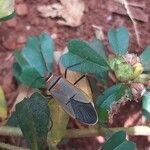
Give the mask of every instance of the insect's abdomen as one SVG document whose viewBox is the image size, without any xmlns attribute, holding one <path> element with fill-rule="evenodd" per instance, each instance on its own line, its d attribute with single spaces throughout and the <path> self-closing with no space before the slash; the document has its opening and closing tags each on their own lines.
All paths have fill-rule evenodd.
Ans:
<svg viewBox="0 0 150 150">
<path fill-rule="evenodd" d="M 95 124 L 97 121 L 97 114 L 95 110 L 94 105 L 90 100 L 88 96 L 82 91 L 65 79 L 63 77 L 54 75 L 48 82 L 48 89 L 51 94 L 55 100 L 57 100 L 59 103 L 67 113 L 69 113 L 73 118 L 77 119 L 83 123 L 88 124 Z"/>
</svg>

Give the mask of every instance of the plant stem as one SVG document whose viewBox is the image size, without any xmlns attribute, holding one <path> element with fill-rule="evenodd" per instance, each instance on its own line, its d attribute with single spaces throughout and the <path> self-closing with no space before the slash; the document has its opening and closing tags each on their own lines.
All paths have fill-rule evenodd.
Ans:
<svg viewBox="0 0 150 150">
<path fill-rule="evenodd" d="M 30 150 L 28 148 L 24 148 L 15 146 L 8 144 L 4 143 L 0 143 L 0 148 L 10 150 Z"/>
<path fill-rule="evenodd" d="M 88 137 L 103 135 L 104 134 L 102 129 L 101 128 L 89 127 L 91 128 L 79 129 L 68 129 L 64 138 L 71 138 Z M 113 128 L 109 128 L 109 130 L 111 130 L 115 132 L 122 130 L 127 132 L 128 135 L 137 135 L 146 136 L 150 136 L 150 125 L 146 126 L 137 126 L 125 128 L 123 127 Z M 20 129 L 15 127 L 9 127 L 3 126 L 1 127 L 0 128 L 0 135 L 5 136 L 22 136 L 22 133 Z"/>
<path fill-rule="evenodd" d="M 22 130 L 21 132 L 20 128 L 15 127 L 1 126 L 0 129 L 0 135 L 5 136 L 22 136 Z"/>
<path fill-rule="evenodd" d="M 73 130 L 71 129 L 67 130 L 67 132 L 65 136 L 65 138 L 74 138 L 89 137 L 103 135 L 104 133 L 104 131 L 100 128 L 96 128 L 98 129 L 91 127 L 93 128 L 88 129 L 90 128 L 86 128 L 81 130 L 82 129 L 77 129 Z M 116 132 L 122 130 L 126 132 L 127 132 L 128 135 L 134 135 L 149 136 L 150 134 L 150 126 L 133 126 L 135 127 L 130 127 L 126 128 L 122 127 L 114 128 L 109 128 L 109 130 Z"/>
</svg>

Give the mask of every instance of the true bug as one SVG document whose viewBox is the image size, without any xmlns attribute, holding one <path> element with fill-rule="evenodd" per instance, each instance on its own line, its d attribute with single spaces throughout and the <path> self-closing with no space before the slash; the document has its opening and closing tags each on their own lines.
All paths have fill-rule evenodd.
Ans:
<svg viewBox="0 0 150 150">
<path fill-rule="evenodd" d="M 81 122 L 85 124 L 92 125 L 96 123 L 98 119 L 97 120 L 97 115 L 93 102 L 91 102 L 88 96 L 82 91 L 76 87 L 67 80 L 60 75 L 51 75 L 51 76 L 47 81 L 47 89 L 55 100 L 58 101 L 58 102 L 63 108 L 72 118 L 77 119 Z"/>
<path fill-rule="evenodd" d="M 58 75 L 50 73 L 45 79 L 47 82 L 47 84 L 45 88 L 42 90 L 45 94 L 45 89 L 46 87 L 47 91 L 51 94 L 49 95 L 54 98 L 63 108 L 71 117 L 80 121 L 81 123 L 89 125 L 93 125 L 97 123 L 98 119 L 98 116 L 93 103 L 90 99 L 87 94 L 80 89 L 75 86 L 75 84 L 79 82 L 85 75 L 81 76 L 74 84 L 70 83 L 67 79 L 65 79 L 67 75 L 67 69 L 77 65 L 80 65 L 82 62 L 78 63 L 66 68 L 64 78 L 62 75 Z M 40 78 L 36 78 L 30 85 L 33 85 Z M 42 78 L 44 77 L 39 77 Z M 28 93 L 29 91 L 26 93 Z"/>
</svg>

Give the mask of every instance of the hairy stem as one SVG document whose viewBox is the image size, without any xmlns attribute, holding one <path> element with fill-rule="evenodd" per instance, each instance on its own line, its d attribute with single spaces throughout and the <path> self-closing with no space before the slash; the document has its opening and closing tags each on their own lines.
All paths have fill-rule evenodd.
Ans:
<svg viewBox="0 0 150 150">
<path fill-rule="evenodd" d="M 0 135 L 5 136 L 22 136 L 22 132 L 20 128 L 15 127 L 1 126 L 0 129 Z"/>
<path fill-rule="evenodd" d="M 1 149 L 12 150 L 30 150 L 28 148 L 24 148 L 15 146 L 8 144 L 4 143 L 0 143 L 0 149 L 3 148 Z"/>
<path fill-rule="evenodd" d="M 88 137 L 103 135 L 104 134 L 102 129 L 101 128 L 89 127 L 91 128 L 77 129 L 68 129 L 66 133 L 65 138 L 71 138 Z M 108 129 L 113 131 L 116 132 L 121 130 L 126 131 L 128 135 L 137 135 L 146 136 L 150 136 L 150 125 L 146 126 L 137 126 L 125 128 L 123 127 L 112 128 L 108 128 Z M 0 135 L 5 136 L 22 136 L 22 133 L 20 129 L 15 127 L 9 127 L 3 126 L 1 127 L 0 128 Z"/>
<path fill-rule="evenodd" d="M 89 129 L 87 128 L 80 130 L 82 129 L 78 129 L 72 130 L 73 129 L 67 130 L 67 132 L 65 136 L 65 138 L 72 138 L 87 137 L 96 136 L 103 135 L 104 133 L 104 132 L 101 128 L 97 129 L 99 128 L 93 128 L 93 127 Z M 130 127 L 126 128 L 122 127 L 114 128 L 109 128 L 109 130 L 116 132 L 121 130 L 126 131 L 128 135 L 139 135 L 146 136 L 150 135 L 150 126 L 133 126 L 135 127 Z"/>
</svg>

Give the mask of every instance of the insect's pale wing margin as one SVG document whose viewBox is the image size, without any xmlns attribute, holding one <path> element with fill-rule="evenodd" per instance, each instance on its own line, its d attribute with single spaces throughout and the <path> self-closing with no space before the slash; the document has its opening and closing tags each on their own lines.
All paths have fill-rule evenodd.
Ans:
<svg viewBox="0 0 150 150">
<path fill-rule="evenodd" d="M 97 114 L 95 109 L 92 104 L 93 103 L 85 103 L 77 101 L 73 99 L 71 99 L 70 102 L 76 117 L 76 120 L 77 118 L 80 122 L 90 125 L 96 124 L 98 120 Z"/>
</svg>

